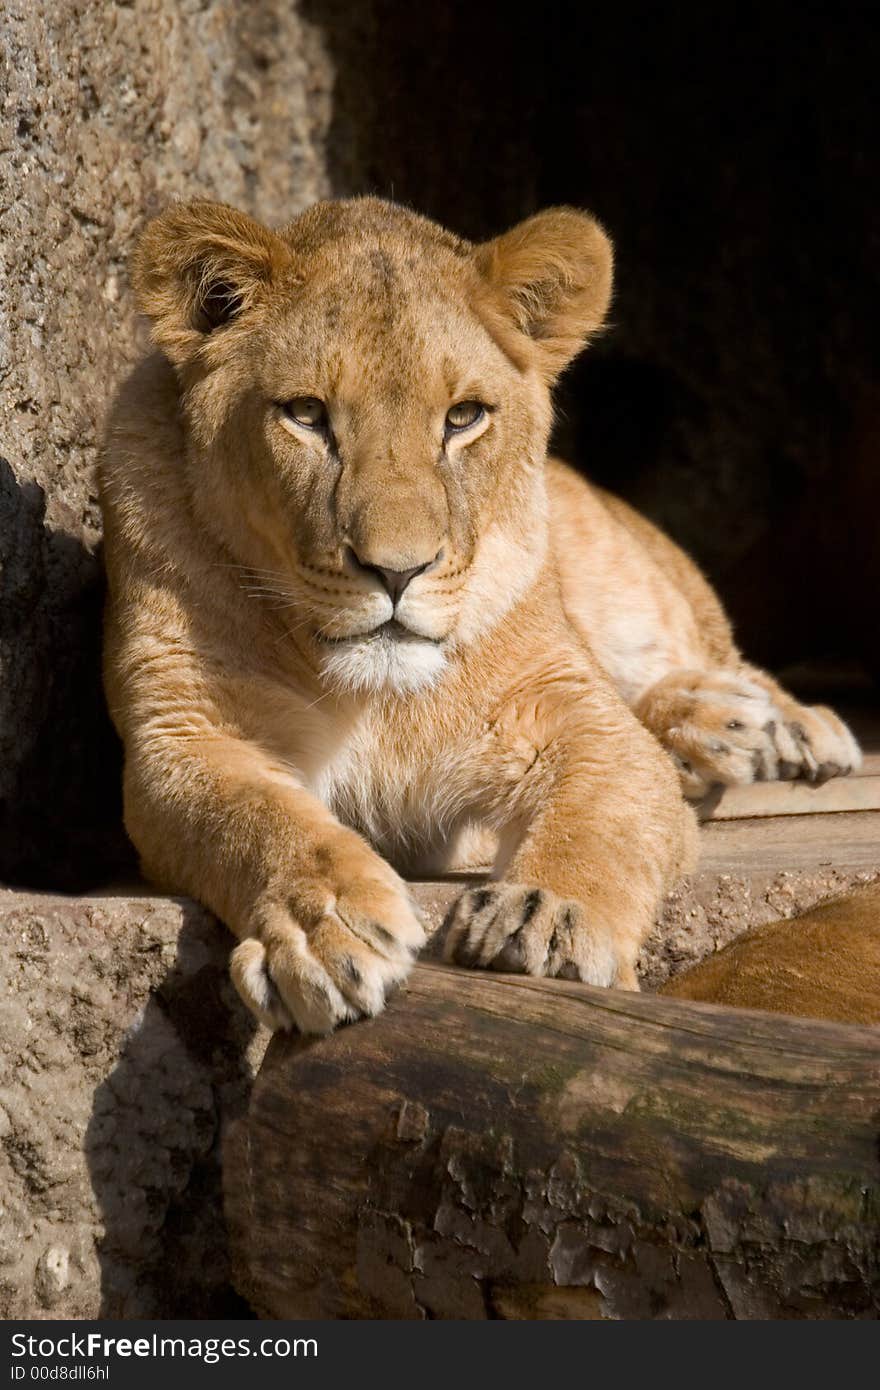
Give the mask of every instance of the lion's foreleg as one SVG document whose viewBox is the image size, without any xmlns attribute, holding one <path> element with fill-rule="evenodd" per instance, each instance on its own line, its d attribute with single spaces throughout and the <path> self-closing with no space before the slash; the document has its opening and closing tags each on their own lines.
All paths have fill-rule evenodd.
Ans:
<svg viewBox="0 0 880 1390">
<path fill-rule="evenodd" d="M 682 801 L 671 766 L 654 743 L 617 701 L 597 719 L 595 709 L 579 709 L 575 700 L 570 708 L 563 702 L 547 717 L 532 718 L 533 759 L 516 781 L 509 780 L 493 811 L 509 859 L 500 882 L 465 893 L 451 915 L 446 944 L 447 957 L 463 964 L 581 979 L 590 983 L 637 989 L 635 962 L 665 889 L 694 863 L 696 840 L 692 814 Z M 504 751 L 508 764 L 520 757 L 525 765 L 527 738 L 521 726 Z"/>
<path fill-rule="evenodd" d="M 358 834 L 340 824 L 296 779 L 255 746 L 220 732 L 191 739 L 152 737 L 143 729 L 127 759 L 125 785 L 126 823 L 148 875 L 175 892 L 186 891 L 215 911 L 242 940 L 232 956 L 232 976 L 241 996 L 259 1019 L 269 1027 L 298 1026 L 303 1032 L 326 1032 L 344 1020 L 379 1012 L 387 989 L 406 975 L 423 938 L 423 929 L 402 879 Z"/>
</svg>

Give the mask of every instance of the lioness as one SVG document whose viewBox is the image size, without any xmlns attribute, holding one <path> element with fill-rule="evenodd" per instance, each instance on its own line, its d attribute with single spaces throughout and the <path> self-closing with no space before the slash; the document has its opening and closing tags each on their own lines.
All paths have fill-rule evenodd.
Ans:
<svg viewBox="0 0 880 1390">
<path fill-rule="evenodd" d="M 664 892 L 695 860 L 695 818 L 686 801 L 713 784 L 846 773 L 860 758 L 851 734 L 829 709 L 799 707 L 770 677 L 742 663 L 720 603 L 689 559 L 647 521 L 546 455 L 553 381 L 602 323 L 611 295 L 612 246 L 596 220 L 567 207 L 540 213 L 490 243 L 474 246 L 403 208 L 372 198 L 319 204 L 278 232 L 212 202 L 173 207 L 147 227 L 134 257 L 134 289 L 158 347 L 121 390 L 101 471 L 110 593 L 106 630 L 106 684 L 111 712 L 125 747 L 125 820 L 150 879 L 203 901 L 242 939 L 231 960 L 237 990 L 263 1023 L 317 1033 L 378 1010 L 423 943 L 423 929 L 400 871 L 450 866 L 475 825 L 498 836 L 493 884 L 462 896 L 446 944 L 455 961 L 636 989 L 635 958 Z"/>
</svg>

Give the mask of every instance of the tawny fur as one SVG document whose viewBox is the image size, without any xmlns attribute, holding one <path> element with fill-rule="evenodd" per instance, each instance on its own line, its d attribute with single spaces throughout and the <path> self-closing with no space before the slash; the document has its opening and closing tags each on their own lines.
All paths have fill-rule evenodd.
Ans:
<svg viewBox="0 0 880 1390">
<path fill-rule="evenodd" d="M 134 285 L 160 351 L 137 369 L 118 395 L 101 472 L 109 583 L 104 670 L 111 711 L 125 746 L 125 822 L 151 879 L 206 902 L 241 939 L 231 967 L 239 991 L 264 1023 L 317 1032 L 381 1008 L 388 988 L 404 977 L 424 937 L 401 872 L 451 864 L 480 827 L 497 843 L 496 884 L 463 896 L 449 928 L 449 951 L 458 961 L 636 988 L 635 959 L 663 894 L 695 861 L 695 822 L 678 786 L 695 796 L 714 782 L 847 771 L 859 753 L 832 712 L 804 710 L 738 656 L 720 604 L 690 561 L 646 521 L 546 456 L 553 379 L 603 321 L 611 290 L 611 244 L 593 219 L 567 208 L 544 213 L 478 248 L 397 206 L 363 199 L 319 205 L 276 233 L 218 204 L 176 206 L 147 227 L 134 260 Z M 327 403 L 329 429 L 308 430 L 284 406 L 302 396 Z M 487 407 L 473 427 L 450 435 L 443 426 L 450 405 L 473 399 Z M 394 604 L 376 571 L 422 569 Z"/>
</svg>

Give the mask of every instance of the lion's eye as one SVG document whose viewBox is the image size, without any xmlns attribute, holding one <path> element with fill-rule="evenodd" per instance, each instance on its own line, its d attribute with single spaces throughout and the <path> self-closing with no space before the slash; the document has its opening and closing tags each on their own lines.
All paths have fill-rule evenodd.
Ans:
<svg viewBox="0 0 880 1390">
<path fill-rule="evenodd" d="M 479 402 L 472 399 L 454 404 L 448 411 L 446 417 L 446 428 L 450 431 L 460 431 L 471 427 L 481 420 L 485 412 L 485 407 Z"/>
<path fill-rule="evenodd" d="M 318 398 L 310 396 L 302 396 L 281 403 L 281 409 L 285 415 L 297 424 L 305 428 L 320 431 L 327 427 L 328 416 L 325 404 Z"/>
</svg>

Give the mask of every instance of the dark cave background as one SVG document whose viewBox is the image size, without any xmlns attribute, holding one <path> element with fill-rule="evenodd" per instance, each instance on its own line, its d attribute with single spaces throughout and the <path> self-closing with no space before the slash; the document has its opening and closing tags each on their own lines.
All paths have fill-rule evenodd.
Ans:
<svg viewBox="0 0 880 1390">
<path fill-rule="evenodd" d="M 375 192 L 408 203 L 472 238 L 488 237 L 543 205 L 569 203 L 590 208 L 612 233 L 618 258 L 611 327 L 567 375 L 560 389 L 556 447 L 592 477 L 642 508 L 693 553 L 723 594 L 745 653 L 766 665 L 826 662 L 880 673 L 873 610 L 880 583 L 878 548 L 880 397 L 876 346 L 880 239 L 876 79 L 880 62 L 875 5 L 577 5 L 548 0 L 537 9 L 455 0 L 429 7 L 376 0 L 354 7 L 341 0 L 308 0 L 307 13 L 324 30 L 337 69 L 330 169 L 339 193 Z"/>
</svg>

